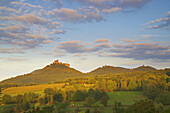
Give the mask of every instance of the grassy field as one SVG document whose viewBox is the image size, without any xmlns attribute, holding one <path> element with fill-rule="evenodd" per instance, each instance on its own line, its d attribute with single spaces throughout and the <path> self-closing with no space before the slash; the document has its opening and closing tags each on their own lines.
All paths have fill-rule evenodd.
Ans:
<svg viewBox="0 0 170 113">
<path fill-rule="evenodd" d="M 115 101 L 120 102 L 121 102 L 121 103 L 123 106 L 125 108 L 134 103 L 134 100 L 138 100 L 147 98 L 142 94 L 142 91 L 116 91 L 114 92 L 107 92 L 107 93 L 109 96 L 108 106 L 106 107 L 102 106 L 104 107 L 96 107 L 96 109 L 100 110 L 101 112 L 102 113 L 111 113 L 113 112 L 113 108 L 115 103 Z M 82 110 L 82 109 L 86 109 L 84 111 L 88 108 L 82 106 L 85 104 L 85 100 L 84 102 L 73 102 L 75 106 L 75 107 L 71 109 L 73 109 L 78 107 L 79 108 Z M 89 108 L 91 112 L 93 112 L 95 108 L 94 107 L 90 108 Z M 98 102 L 95 104 L 101 106 L 99 104 L 101 103 L 99 102 Z"/>
<path fill-rule="evenodd" d="M 8 88 L 2 91 L 3 96 L 4 94 L 8 94 L 14 96 L 18 94 L 24 94 L 22 93 L 32 92 L 41 94 L 44 90 L 44 89 L 49 88 L 61 88 L 66 84 L 64 83 L 61 83 L 57 84 L 48 84 L 40 85 L 32 86 L 28 86 L 14 87 Z"/>
<path fill-rule="evenodd" d="M 100 106 L 102 107 L 90 107 L 92 108 L 88 107 L 84 107 L 85 102 L 86 103 L 85 101 L 79 102 L 72 102 L 70 103 L 71 105 L 74 104 L 74 106 L 68 108 L 71 113 L 72 110 L 72 113 L 74 113 L 75 109 L 79 108 L 80 109 L 84 111 L 85 111 L 89 108 L 92 113 L 95 110 L 93 109 L 97 109 L 101 111 L 101 113 L 112 113 L 113 111 L 113 109 L 115 101 L 123 103 L 121 104 L 124 105 L 125 108 L 134 103 L 134 100 L 137 100 L 146 98 L 142 93 L 142 91 L 116 91 L 114 92 L 107 92 L 107 93 L 109 96 L 108 106 L 107 107 L 101 106 L 100 102 L 95 103 L 97 104 L 95 105 Z M 4 109 L 6 107 L 7 107 L 11 105 L 6 105 L 4 106 L 0 106 L 0 111 Z M 40 94 L 40 92 L 43 93 L 43 91 L 36 91 L 38 90 L 34 91 Z M 50 87 L 55 86 L 57 85 L 54 85 L 50 84 L 53 85 Z"/>
<path fill-rule="evenodd" d="M 77 108 L 81 109 L 82 110 L 86 111 L 87 108 L 89 108 L 93 113 L 94 109 L 97 109 L 101 111 L 101 113 L 109 113 L 113 111 L 113 106 L 114 108 L 115 101 L 119 102 L 126 107 L 134 103 L 134 100 L 138 100 L 146 98 L 143 94 L 142 91 L 115 91 L 113 92 L 107 92 L 107 93 L 109 96 L 108 107 L 101 107 L 93 108 L 95 107 L 90 108 L 88 107 L 84 107 L 85 101 L 79 102 L 73 102 L 71 103 L 75 105 L 73 107 L 69 107 L 69 111 L 73 111 Z M 14 87 L 8 88 L 2 91 L 3 95 L 0 95 L 0 99 L 4 94 L 9 94 L 14 97 L 15 96 L 19 94 L 23 94 L 27 92 L 33 92 L 40 95 L 43 95 L 43 92 L 45 88 L 62 88 L 65 84 L 66 83 L 62 83 L 58 84 L 48 84 L 32 86 L 28 86 Z M 4 109 L 11 105 L 6 105 L 4 106 L 0 106 L 0 111 Z M 87 89 L 89 88 L 94 86 L 92 85 L 84 84 L 86 85 L 84 85 Z M 98 105 L 101 106 L 99 101 L 95 104 L 98 106 Z"/>
<path fill-rule="evenodd" d="M 8 94 L 12 96 L 15 96 L 19 94 L 22 94 L 30 92 L 36 93 L 41 95 L 42 94 L 43 94 L 44 89 L 49 88 L 58 88 L 59 89 L 63 87 L 66 83 L 60 83 L 56 84 L 47 84 L 32 86 L 28 86 L 14 87 L 8 88 L 2 91 L 3 96 L 4 94 Z M 84 84 L 84 85 L 87 89 L 92 87 L 95 85 L 93 84 Z M 1 99 L 1 95 L 0 97 Z"/>
<path fill-rule="evenodd" d="M 139 100 L 145 98 L 146 98 L 142 93 L 141 91 L 117 91 L 113 92 L 108 92 L 108 94 L 110 98 L 109 102 L 107 103 L 110 105 L 114 105 L 115 101 L 123 103 L 121 104 L 123 105 L 130 105 L 134 103 L 134 100 Z"/>
<path fill-rule="evenodd" d="M 108 104 L 109 106 L 113 106 L 115 104 L 115 100 L 117 102 L 121 102 L 122 105 L 130 105 L 134 103 L 134 100 L 138 100 L 147 98 L 142 94 L 142 91 L 116 91 L 114 92 L 107 92 L 107 95 L 108 93 L 110 100 L 109 98 Z M 83 106 L 85 102 L 75 102 L 75 104 L 74 102 L 75 106 Z M 98 105 L 100 102 L 97 102 Z"/>
</svg>

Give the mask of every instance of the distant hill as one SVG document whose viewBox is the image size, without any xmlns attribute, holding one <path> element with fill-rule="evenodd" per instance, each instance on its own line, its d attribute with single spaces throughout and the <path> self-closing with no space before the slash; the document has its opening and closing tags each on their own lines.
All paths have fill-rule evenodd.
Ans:
<svg viewBox="0 0 170 113">
<path fill-rule="evenodd" d="M 104 67 L 100 67 L 94 70 L 87 74 L 92 75 L 101 75 L 105 74 L 118 73 L 129 72 L 132 70 L 125 68 L 120 67 L 108 66 L 102 66 Z"/>
<path fill-rule="evenodd" d="M 156 69 L 152 67 L 148 66 L 141 66 L 136 68 L 130 69 L 121 67 L 107 66 L 100 67 L 88 73 L 83 73 L 72 68 L 70 68 L 70 64 L 59 62 L 57 60 L 52 63 L 53 64 L 48 65 L 42 69 L 40 69 L 36 70 L 31 73 L 23 75 L 20 75 L 16 77 L 13 77 L 9 79 L 4 80 L 0 82 L 0 86 L 2 84 L 18 84 L 22 85 L 35 84 L 39 84 L 52 83 L 57 81 L 61 81 L 66 79 L 80 77 L 84 77 L 98 75 L 108 74 L 119 73 L 129 72 L 138 71 L 155 71 Z"/>
<path fill-rule="evenodd" d="M 13 78 L 7 79 L 1 82 L 0 83 L 1 84 L 17 83 L 20 84 L 28 84 L 32 83 L 41 84 L 52 82 L 68 79 L 66 78 L 70 78 L 81 77 L 86 76 L 83 73 L 78 71 L 74 69 L 69 67 L 69 64 L 67 64 L 59 62 L 55 62 L 52 64 L 48 65 L 42 69 L 36 70 L 31 73 L 23 75 L 18 76 Z"/>
<path fill-rule="evenodd" d="M 130 69 L 121 67 L 107 66 L 100 67 L 94 70 L 87 74 L 92 75 L 101 75 L 105 74 L 118 73 L 130 72 L 137 71 L 153 71 L 158 70 L 154 68 L 149 66 L 143 66 L 145 65 L 135 68 Z"/>
<path fill-rule="evenodd" d="M 145 65 L 138 67 L 133 69 L 133 71 L 153 71 L 158 70 L 150 66 L 143 66 Z"/>
</svg>

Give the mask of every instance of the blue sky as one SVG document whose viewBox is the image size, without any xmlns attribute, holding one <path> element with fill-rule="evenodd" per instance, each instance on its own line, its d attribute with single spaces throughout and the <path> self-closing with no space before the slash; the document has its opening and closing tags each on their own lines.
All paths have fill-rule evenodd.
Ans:
<svg viewBox="0 0 170 113">
<path fill-rule="evenodd" d="M 107 65 L 128 67 L 126 68 L 136 67 L 144 64 L 159 68 L 170 68 L 170 1 L 168 0 L 89 0 L 15 0 L 1 0 L 0 9 L 0 80 L 31 72 L 36 69 L 40 69 L 58 59 L 63 62 L 71 63 L 71 67 L 83 72 L 88 72 L 100 66 Z"/>
</svg>

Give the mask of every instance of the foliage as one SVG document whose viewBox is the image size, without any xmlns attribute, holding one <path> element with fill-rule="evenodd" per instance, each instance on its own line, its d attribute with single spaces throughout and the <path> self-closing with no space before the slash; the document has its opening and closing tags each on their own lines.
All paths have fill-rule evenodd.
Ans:
<svg viewBox="0 0 170 113">
<path fill-rule="evenodd" d="M 170 113 L 170 105 L 168 108 L 164 109 L 162 113 Z"/>
<path fill-rule="evenodd" d="M 14 109 L 14 105 L 9 105 L 7 106 L 6 106 L 2 109 L 4 110 L 0 110 L 0 113 L 15 113 Z M 0 106 L 0 108 L 1 108 L 1 107 Z"/>
<path fill-rule="evenodd" d="M 86 113 L 90 113 L 90 110 L 88 109 L 84 112 Z"/>
<path fill-rule="evenodd" d="M 63 100 L 63 95 L 60 93 L 56 94 L 53 95 L 53 100 L 58 102 L 62 102 Z"/>
<path fill-rule="evenodd" d="M 116 100 L 113 108 L 114 113 L 124 113 L 125 111 L 123 107 L 122 106 L 121 102 L 116 102 Z"/>
<path fill-rule="evenodd" d="M 106 107 L 108 103 L 109 97 L 107 94 L 108 93 L 105 94 L 101 97 L 100 102 L 102 104 Z"/>
<path fill-rule="evenodd" d="M 164 105 L 170 105 L 170 92 L 166 92 L 158 96 L 155 100 L 156 102 L 161 103 Z"/>
<path fill-rule="evenodd" d="M 79 90 L 77 90 L 74 95 L 73 98 L 74 101 L 82 101 L 86 99 L 87 95 L 87 93 L 85 92 L 83 92 Z"/>
<path fill-rule="evenodd" d="M 95 92 L 91 87 L 88 91 L 88 97 L 95 97 Z"/>
<path fill-rule="evenodd" d="M 30 107 L 30 104 L 28 102 L 25 102 L 21 103 L 21 108 L 23 111 L 27 111 Z"/>
<path fill-rule="evenodd" d="M 61 103 L 57 102 L 54 104 L 56 108 L 55 109 L 55 113 L 66 113 L 67 111 L 67 109 L 69 105 L 69 103 L 67 102 Z"/>
<path fill-rule="evenodd" d="M 143 100 L 142 99 L 138 101 L 137 101 L 132 105 L 128 108 L 128 112 L 133 113 L 156 113 L 157 111 L 156 110 L 153 102 L 147 99 Z"/>
<path fill-rule="evenodd" d="M 72 68 L 70 68 L 62 64 L 50 64 L 52 65 L 48 65 L 42 69 L 41 69 L 34 71 L 31 73 L 23 75 L 20 75 L 16 77 L 4 80 L 5 81 L 0 82 L 0 84 L 8 84 L 12 83 L 17 84 L 15 83 L 22 85 L 26 85 L 32 83 L 45 84 L 43 83 L 54 82 L 60 80 L 64 80 L 68 78 L 75 77 L 83 77 L 84 75 L 84 74 Z"/>
<path fill-rule="evenodd" d="M 54 106 L 44 106 L 46 107 L 42 107 L 41 110 L 38 106 L 37 108 L 27 112 L 28 113 L 53 113 L 54 109 Z"/>
<path fill-rule="evenodd" d="M 15 103 L 14 102 L 14 101 L 11 96 L 6 94 L 6 96 L 5 94 L 2 98 L 2 103 L 7 104 Z"/>
<path fill-rule="evenodd" d="M 91 106 L 96 102 L 94 98 L 95 97 L 87 97 L 86 100 L 87 104 L 86 102 L 85 106 Z"/>
<path fill-rule="evenodd" d="M 2 94 L 2 90 L 0 86 L 0 94 Z"/>
<path fill-rule="evenodd" d="M 23 95 L 19 94 L 18 94 L 16 98 L 16 102 L 18 103 L 22 103 L 23 101 Z"/>
<path fill-rule="evenodd" d="M 36 102 L 36 98 L 37 98 L 35 93 L 28 92 L 30 93 L 24 93 L 23 100 L 23 102 L 27 102 L 31 103 Z"/>
<path fill-rule="evenodd" d="M 152 86 L 145 86 L 143 89 L 144 95 L 145 95 L 150 99 L 154 100 L 158 95 L 158 91 L 155 86 L 151 85 Z"/>
<path fill-rule="evenodd" d="M 47 97 L 42 98 L 44 97 L 40 97 L 38 98 L 38 102 L 40 105 L 44 105 L 48 103 Z"/>
<path fill-rule="evenodd" d="M 60 82 L 64 82 L 63 83 L 55 84 L 42 85 L 30 86 L 14 87 L 3 90 L 3 94 L 19 93 L 37 91 L 41 91 L 47 88 L 52 88 L 57 87 L 55 88 L 63 89 L 67 92 L 73 91 L 76 92 L 77 90 L 84 91 L 85 91 L 87 87 L 96 90 L 96 89 L 101 91 L 103 90 L 109 92 L 121 90 L 126 91 L 132 90 L 133 91 L 141 91 L 146 89 L 145 86 L 150 87 L 155 87 L 157 91 L 159 88 L 159 91 L 163 90 L 167 90 L 170 85 L 169 83 L 169 86 L 166 80 L 168 76 L 164 70 L 161 71 L 157 70 L 155 71 L 133 71 L 122 73 L 114 73 L 101 75 L 95 76 L 87 76 L 76 78 L 74 77 Z M 154 98 L 156 97 L 152 96 L 150 97 L 154 97 Z"/>
</svg>

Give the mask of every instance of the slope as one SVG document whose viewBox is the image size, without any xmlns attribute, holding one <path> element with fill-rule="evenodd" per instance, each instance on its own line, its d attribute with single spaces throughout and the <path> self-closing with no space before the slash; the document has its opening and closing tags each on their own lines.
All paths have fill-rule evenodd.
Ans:
<svg viewBox="0 0 170 113">
<path fill-rule="evenodd" d="M 55 63 L 48 65 L 42 69 L 37 70 L 32 72 L 32 73 L 27 74 L 18 76 L 13 78 L 7 79 L 1 82 L 0 83 L 1 84 L 9 84 L 13 83 L 14 85 L 14 83 L 21 84 L 21 85 L 34 83 L 38 84 L 42 84 L 52 82 L 64 80 L 68 78 L 82 77 L 85 76 L 84 74 L 64 64 L 60 63 Z"/>
<path fill-rule="evenodd" d="M 146 66 L 142 65 L 144 66 L 140 66 L 138 67 L 133 69 L 133 71 L 153 71 L 158 70 L 150 66 Z"/>
<path fill-rule="evenodd" d="M 118 73 L 129 72 L 132 70 L 125 68 L 120 67 L 106 66 L 102 66 L 104 67 L 100 67 L 94 70 L 87 74 L 92 75 L 100 75 L 107 74 Z"/>
</svg>

